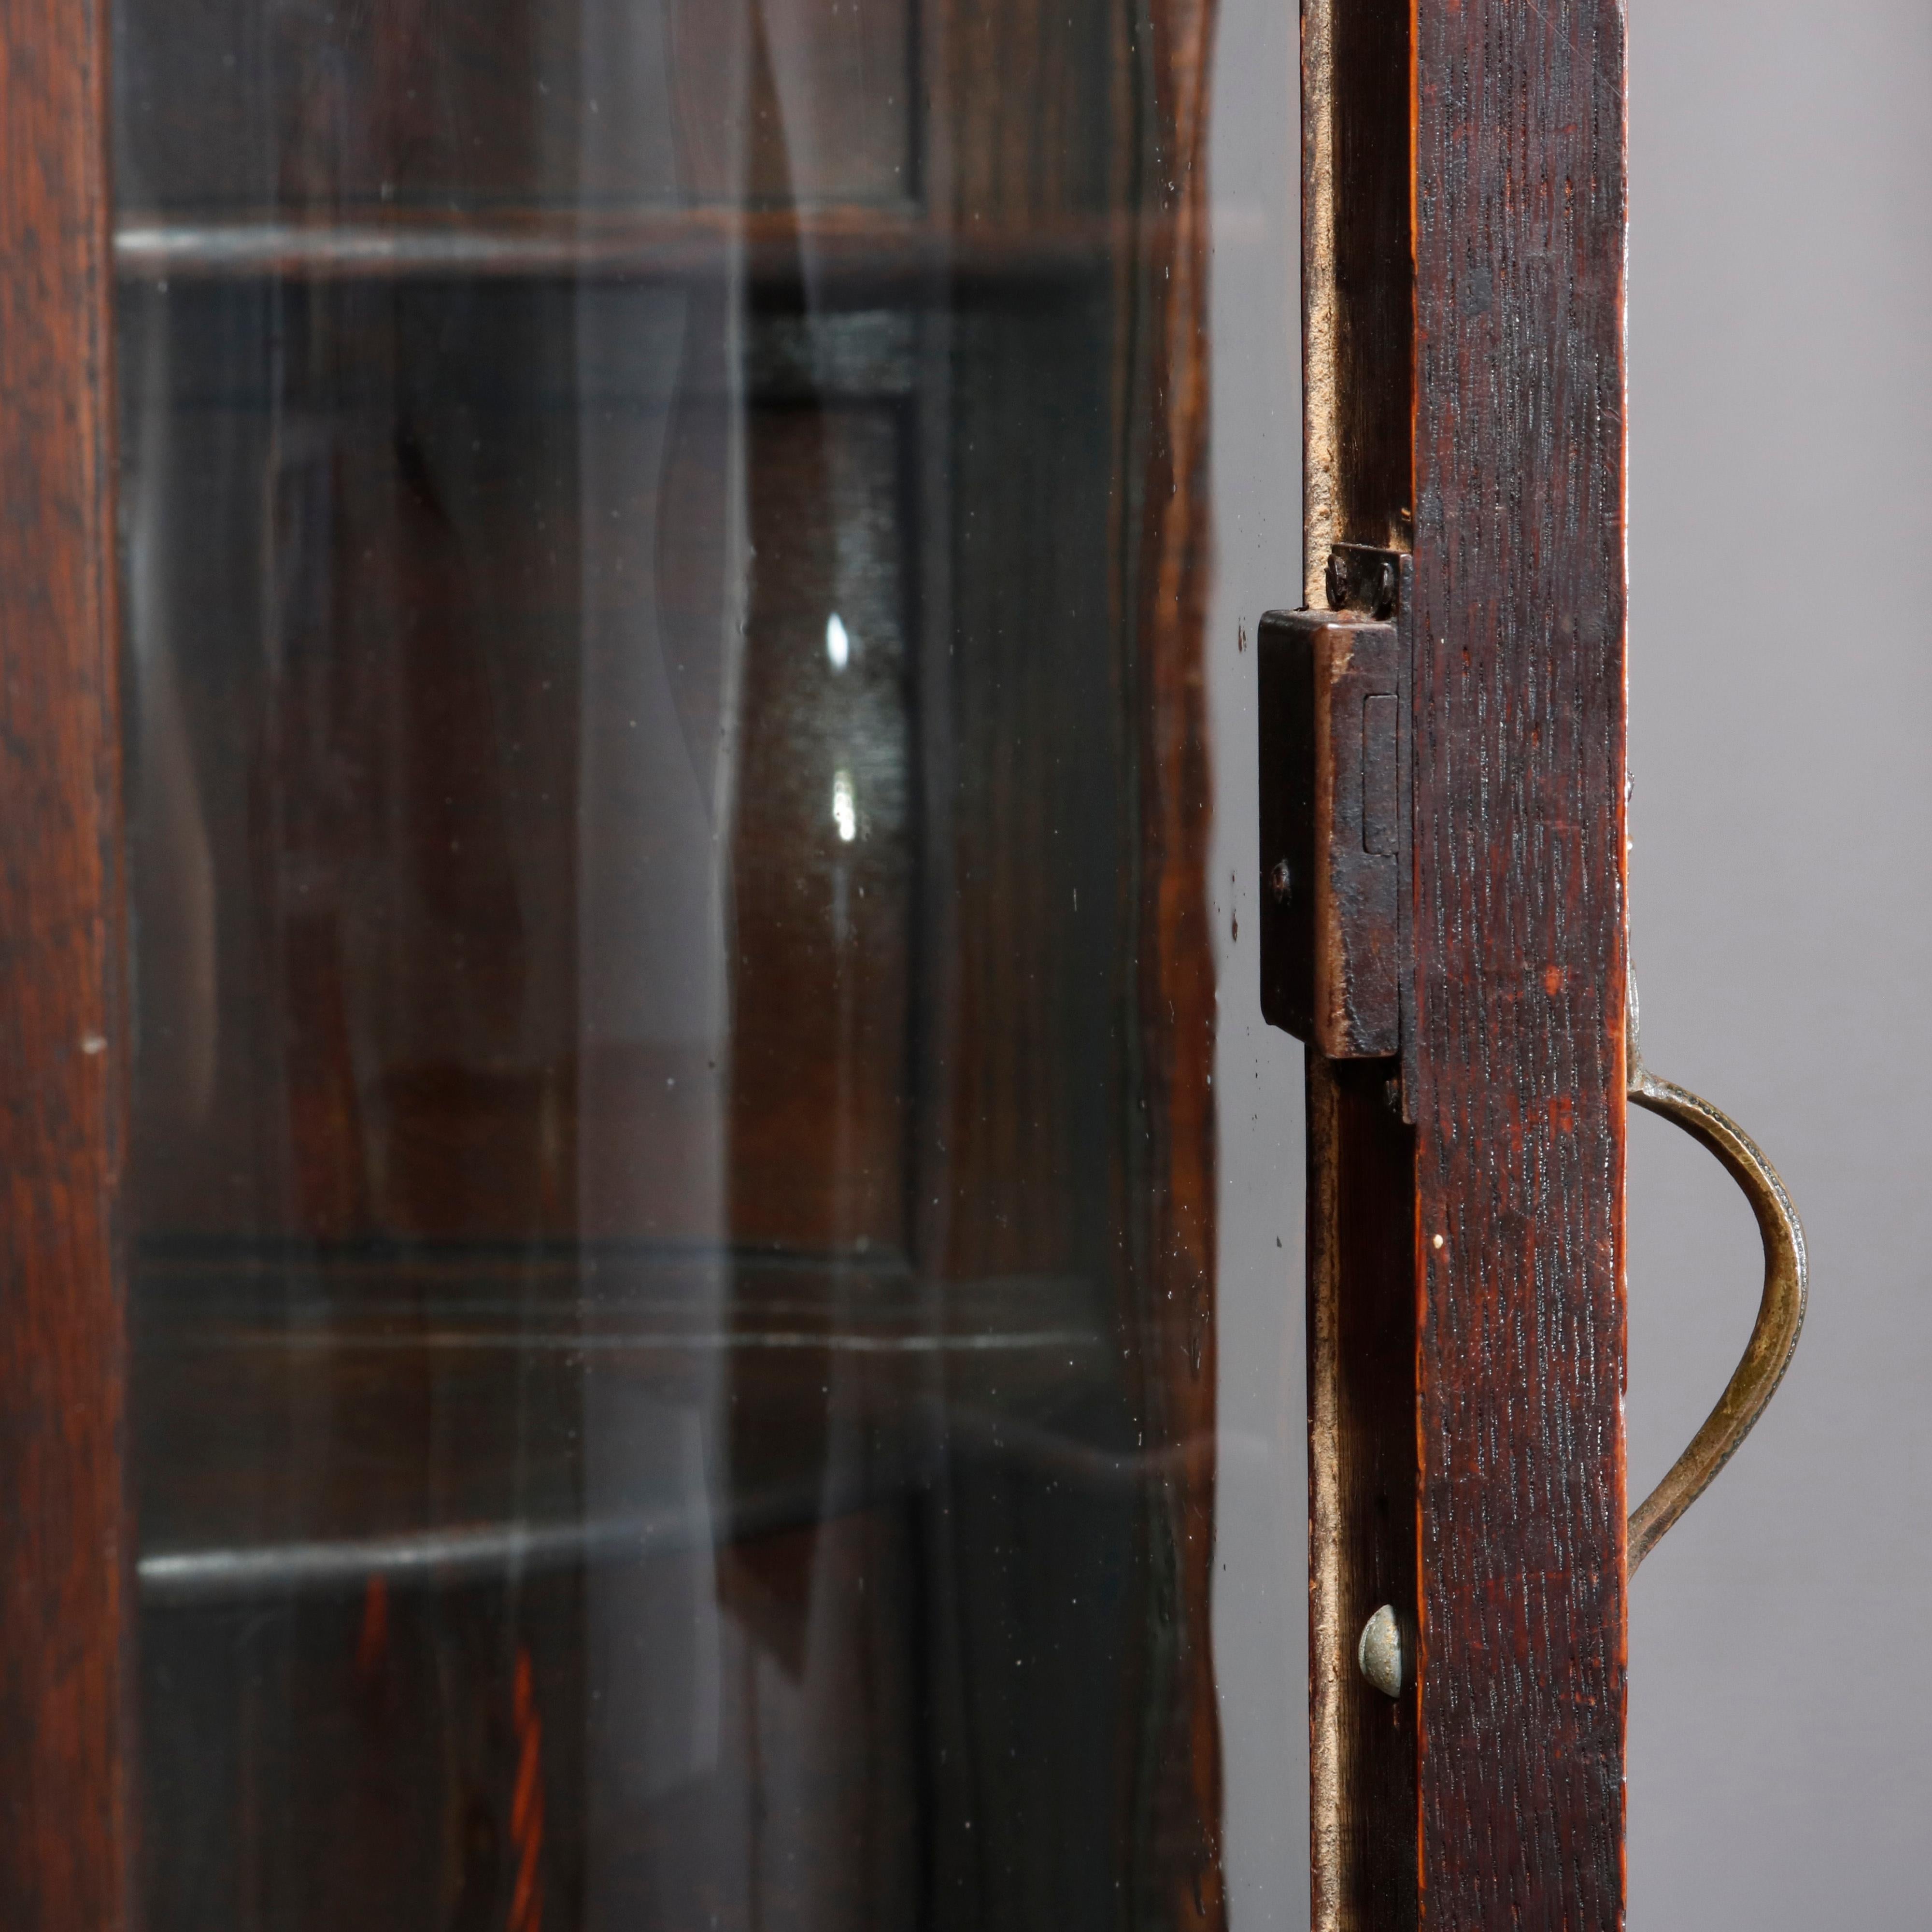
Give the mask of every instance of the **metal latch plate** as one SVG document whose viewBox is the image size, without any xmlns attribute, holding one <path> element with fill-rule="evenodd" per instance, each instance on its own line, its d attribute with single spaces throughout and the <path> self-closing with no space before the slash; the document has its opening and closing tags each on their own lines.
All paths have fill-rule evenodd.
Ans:
<svg viewBox="0 0 1932 1932">
<path fill-rule="evenodd" d="M 1263 1016 L 1334 1058 L 1393 1055 L 1400 1048 L 1400 643 L 1396 625 L 1352 612 L 1268 613 L 1258 628 Z"/>
</svg>

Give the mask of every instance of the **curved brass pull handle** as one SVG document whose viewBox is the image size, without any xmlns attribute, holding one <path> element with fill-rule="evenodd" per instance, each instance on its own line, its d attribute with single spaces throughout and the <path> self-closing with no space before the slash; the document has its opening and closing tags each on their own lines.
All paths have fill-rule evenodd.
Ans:
<svg viewBox="0 0 1932 1932">
<path fill-rule="evenodd" d="M 1660 1483 L 1629 1518 L 1628 1566 L 1630 1574 L 1713 1480 L 1749 1432 L 1776 1391 L 1792 1358 L 1803 1321 L 1808 1291 L 1804 1238 L 1792 1202 L 1778 1174 L 1750 1138 L 1720 1109 L 1700 1097 L 1648 1073 L 1638 1052 L 1636 991 L 1632 983 L 1629 1015 L 1628 1094 L 1635 1103 L 1672 1120 L 1713 1153 L 1744 1190 L 1758 1223 L 1766 1260 L 1761 1304 L 1744 1353 L 1713 1411 Z"/>
</svg>

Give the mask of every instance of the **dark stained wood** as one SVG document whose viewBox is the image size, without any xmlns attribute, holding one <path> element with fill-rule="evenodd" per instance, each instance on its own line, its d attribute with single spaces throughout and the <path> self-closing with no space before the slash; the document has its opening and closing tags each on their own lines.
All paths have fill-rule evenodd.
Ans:
<svg viewBox="0 0 1932 1932">
<path fill-rule="evenodd" d="M 1330 544 L 1413 538 L 1413 1036 L 1404 1040 L 1399 1098 L 1414 1124 L 1412 1160 L 1366 1100 L 1350 1113 L 1351 1070 L 1330 1065 L 1311 1074 L 1311 1126 L 1318 1153 L 1310 1322 L 1330 1348 L 1310 1402 L 1325 1418 L 1330 1466 L 1316 1466 L 1316 1922 L 1321 1932 L 1508 1925 L 1610 1932 L 1622 1922 L 1624 1572 L 1622 1262 L 1624 1112 L 1623 55 L 1620 12 L 1596 1 L 1570 14 L 1432 1 L 1414 11 L 1413 72 L 1399 58 L 1408 28 L 1391 9 L 1312 4 L 1306 13 L 1310 598 L 1318 604 Z M 1382 1589 L 1418 1641 L 1413 1756 L 1394 1739 L 1358 1749 L 1352 1647 Z M 1414 1232 L 1414 1385 L 1406 1389 L 1386 1336 L 1347 1328 L 1358 1303 L 1384 1306 L 1390 1250 L 1361 1234 L 1377 1217 Z M 1413 1832 L 1414 1895 L 1368 1844 L 1389 1831 Z M 1394 1514 L 1371 1534 L 1345 1499 L 1380 1490 Z M 1394 400 L 1413 398 L 1406 458 L 1387 432 Z M 1414 1458 L 1413 1504 L 1385 1475 L 1396 1450 Z M 1413 191 L 1390 190 L 1400 156 Z"/>
<path fill-rule="evenodd" d="M 1152 65 L 1168 58 L 1166 46 L 1130 47 L 1119 16 L 1091 4 L 1056 7 L 1018 0 L 988 7 L 968 0 L 941 0 L 929 13 L 943 86 L 931 136 L 944 160 L 928 172 L 928 205 L 965 236 L 980 228 L 1052 227 L 1080 214 L 1112 213 L 1132 219 L 1149 212 L 1123 171 L 1132 153 L 1132 131 L 1123 118 L 1126 80 L 1138 59 Z M 1154 10 L 1155 20 L 1172 17 L 1164 5 Z"/>
<path fill-rule="evenodd" d="M 575 211 L 491 206 L 488 209 L 371 208 L 340 217 L 295 218 L 273 207 L 205 216 L 138 206 L 122 208 L 116 237 L 116 267 L 128 280 L 340 280 L 561 278 L 722 284 L 740 278 L 766 296 L 794 294 L 809 268 L 814 301 L 846 308 L 926 298 L 950 282 L 976 287 L 1081 284 L 1106 271 L 1117 250 L 1160 218 L 1026 208 L 988 216 L 908 207 L 740 209 L 714 208 Z"/>
<path fill-rule="evenodd" d="M 120 250 L 134 508 L 141 1058 L 137 1077 L 148 1712 L 163 1848 L 149 1894 L 157 1928 L 266 1920 L 504 1925 L 530 1852 L 508 1799 L 528 1733 L 522 1652 L 547 1740 L 544 1913 L 851 1928 L 1222 1922 L 1216 1711 L 1209 1642 L 1214 1495 L 1213 977 L 1206 908 L 1206 8 L 1176 0 L 1138 22 L 1103 4 L 528 7 L 324 14 L 134 7 Z M 681 111 L 590 139 L 580 30 L 601 11 L 620 37 L 675 28 L 664 58 L 611 67 L 678 86 Z M 708 1744 L 678 1714 L 702 1662 L 723 1685 Z M 244 63 L 190 124 L 190 82 L 232 45 Z"/>
<path fill-rule="evenodd" d="M 1327 614 L 1268 612 L 1258 626 L 1256 650 L 1260 746 L 1262 1005 L 1264 1018 L 1336 1059 L 1391 1055 L 1400 1045 L 1399 889 L 1402 842 L 1399 836 L 1398 634 L 1394 626 Z"/>
<path fill-rule="evenodd" d="M 1112 867 L 1120 831 L 1122 783 L 1114 667 L 1098 655 L 1047 647 L 1059 628 L 1107 623 L 1110 534 L 1105 485 L 1112 429 L 1106 371 L 1090 356 L 1105 313 L 1085 304 L 1043 314 L 998 308 L 957 324 L 959 386 L 954 444 L 953 637 L 949 669 L 950 783 L 939 808 L 949 834 L 950 890 L 932 953 L 944 997 L 935 1049 L 945 1112 L 935 1262 L 948 1278 L 1099 1267 L 1106 1275 L 1114 1149 L 1103 1121 L 1127 1076 L 1118 1052 L 1125 977 L 1109 938 L 1120 888 Z M 1052 714 L 1052 734 L 1016 732 L 1015 718 Z M 1035 628 L 1036 614 L 1051 610 L 1052 632 Z"/>
<path fill-rule="evenodd" d="M 361 287 L 299 292 L 146 290 L 124 303 L 130 553 L 143 562 L 128 586 L 139 693 L 133 740 L 132 888 L 141 936 L 133 1185 L 143 1234 L 524 1236 L 557 1232 L 574 1209 L 575 962 L 576 827 L 548 802 L 569 796 L 578 754 L 578 652 L 550 613 L 580 593 L 550 534 L 578 521 L 574 425 L 548 404 L 562 385 L 543 304 L 485 290 L 444 300 Z M 268 409 L 275 330 L 297 346 L 278 416 Z M 436 378 L 464 382 L 466 406 L 452 410 L 434 392 Z"/>
<path fill-rule="evenodd" d="M 1212 1084 L 1216 996 L 1205 874 L 1212 799 L 1206 707 L 1204 640 L 1214 528 L 1209 500 L 1208 148 L 1215 0 L 1156 0 L 1138 38 L 1130 191 L 1161 218 L 1130 263 L 1121 422 L 1130 483 L 1118 500 L 1126 508 L 1130 672 L 1125 690 L 1140 779 L 1138 836 L 1120 867 L 1138 886 L 1117 941 L 1134 966 L 1137 1118 L 1126 1123 L 1130 1361 L 1138 1377 L 1147 1444 L 1168 1459 L 1148 1485 L 1148 1728 L 1135 1778 L 1144 1794 L 1134 1822 L 1148 1916 L 1190 1932 L 1217 1932 L 1227 1913 L 1221 1855 L 1222 1763 L 1210 1634 L 1215 1481 L 1216 1118 Z"/>
<path fill-rule="evenodd" d="M 1045 1432 L 1106 1382 L 1114 1348 L 1111 1312 L 1077 1276 L 950 1282 L 943 1330 L 934 1333 L 922 1286 L 901 1260 L 860 1269 L 846 1262 L 617 1245 L 534 1253 L 514 1246 L 274 1258 L 232 1245 L 181 1244 L 145 1264 L 140 1330 L 146 1456 L 139 1472 L 143 1595 L 154 1604 L 244 1600 L 262 1589 L 339 1588 L 358 1560 L 398 1580 L 422 1575 L 420 1538 L 460 1532 L 447 1574 L 502 1572 L 518 1531 L 529 1532 L 526 1570 L 612 1560 L 639 1545 L 686 1544 L 709 1533 L 674 1466 L 632 1469 L 621 1507 L 582 1494 L 583 1385 L 589 1354 L 602 1384 L 661 1405 L 692 1406 L 725 1371 L 746 1424 L 714 1504 L 724 1534 L 797 1526 L 825 1504 L 822 1468 L 798 1453 L 815 1419 L 823 1435 L 826 1378 L 837 1370 L 840 1412 L 868 1433 L 868 1453 L 832 1486 L 847 1500 L 916 1488 L 930 1472 L 931 1437 L 920 1426 L 939 1361 L 965 1436 L 1017 1432 L 1030 1458 L 1066 1474 L 1084 1466 L 1080 1440 Z M 355 1430 L 338 1437 L 326 1425 L 337 1402 L 353 1408 Z"/>
<path fill-rule="evenodd" d="M 393 1587 L 379 1578 L 327 1593 L 150 1613 L 143 1624 L 146 1790 L 196 1796 L 162 1812 L 169 1827 L 143 1845 L 145 1922 L 159 1926 L 280 1926 L 318 1932 L 349 1917 L 384 1932 L 423 1927 L 490 1932 L 504 1927 L 523 1860 L 513 1796 L 520 1768 L 518 1676 L 541 1726 L 582 1706 L 585 1610 L 580 1578 L 556 1575 L 429 1591 Z M 580 1923 L 585 1755 L 551 1731 L 532 1767 L 543 1795 L 535 1874 L 549 1922 Z M 173 1707 L 185 1701 L 198 1720 L 184 1726 Z"/>
<path fill-rule="evenodd" d="M 136 767 L 134 890 L 144 938 L 136 1180 L 146 1233 L 469 1240 L 592 1234 L 716 1239 L 718 1200 L 698 1178 L 728 1107 L 734 1226 L 753 1244 L 905 1246 L 909 854 L 902 491 L 906 330 L 877 314 L 826 331 L 821 372 L 781 322 L 754 338 L 754 406 L 738 422 L 727 398 L 736 368 L 650 366 L 664 310 L 649 290 L 604 293 L 639 354 L 575 379 L 574 394 L 622 413 L 632 471 L 603 500 L 586 487 L 559 347 L 596 303 L 550 287 L 388 290 L 359 284 L 270 298 L 206 287 L 130 298 L 131 520 L 166 561 L 134 587 L 148 653 Z M 754 556 L 735 777 L 736 1050 L 722 1076 L 703 1044 L 581 1036 L 579 904 L 598 898 L 608 954 L 629 943 L 688 823 L 670 826 L 620 692 L 643 640 L 664 639 L 675 715 L 658 737 L 715 806 L 729 560 L 720 554 L 733 436 L 748 447 Z M 305 350 L 274 427 L 266 332 L 271 316 Z M 607 776 L 587 831 L 572 806 L 597 732 Z M 842 841 L 833 807 L 842 772 L 852 789 L 854 840 Z M 830 668 L 825 631 L 842 609 L 850 662 Z M 660 476 L 651 424 L 669 407 Z M 578 574 L 586 549 L 602 566 L 588 590 Z M 191 658 L 161 640 L 194 634 Z"/>
<path fill-rule="evenodd" d="M 1337 96 L 1333 111 L 1334 202 L 1333 228 L 1334 334 L 1337 439 L 1348 455 L 1340 467 L 1334 531 L 1337 541 L 1407 548 L 1412 537 L 1411 451 L 1412 312 L 1408 265 L 1410 190 L 1408 70 L 1412 7 L 1406 0 L 1346 0 L 1332 9 Z"/>
<path fill-rule="evenodd" d="M 1108 360 L 1118 314 L 1092 289 L 1076 302 L 974 302 L 952 322 L 950 476 L 951 630 L 932 667 L 947 727 L 931 802 L 933 1041 L 921 1070 L 937 1118 L 922 1151 L 921 1258 L 950 1295 L 975 1278 L 1068 1276 L 1083 1284 L 1091 1320 L 1118 1337 L 1153 1291 L 1118 1264 L 1133 1197 L 1122 1179 L 1128 1124 L 1147 1118 L 1134 1052 L 1138 998 L 1130 955 L 1120 943 L 1130 854 L 1143 836 L 1119 650 L 1087 648 L 1112 622 L 1118 423 Z M 971 1426 L 964 1364 L 946 1364 L 930 1534 L 932 1923 L 950 1932 L 999 1924 L 1075 1920 L 1130 1868 L 1160 1882 L 1175 1852 L 1150 1839 L 1155 1739 L 1172 1737 L 1171 1678 L 1149 1679 L 1178 1622 L 1170 1593 L 1149 1587 L 1147 1522 L 1170 1466 L 1139 1455 L 1154 1439 L 1137 1376 L 1120 1351 L 1107 1377 L 1064 1405 L 1053 1432 L 1100 1453 L 1112 1480 L 1016 1480 L 1006 1423 Z M 1113 1590 L 1118 1611 L 1069 1644 L 1059 1608 Z M 1092 1732 L 1044 1722 L 1049 1679 L 1060 1698 L 1104 1715 L 1106 1743 Z M 1006 1802 L 983 1768 L 995 1765 L 1018 1802 Z"/>
<path fill-rule="evenodd" d="M 1310 604 L 1319 606 L 1330 545 L 1340 542 L 1407 549 L 1412 536 L 1412 296 L 1409 256 L 1410 163 L 1410 0 L 1306 0 L 1302 10 L 1302 140 L 1305 587 Z"/>
<path fill-rule="evenodd" d="M 1350 1104 L 1345 1068 L 1311 1072 L 1319 1174 L 1312 1247 L 1316 1382 L 1332 1462 L 1316 1469 L 1316 1924 L 1324 1932 L 1510 1926 L 1610 1932 L 1622 1922 L 1624 1585 L 1623 1390 L 1623 28 L 1611 3 L 1566 14 L 1431 0 L 1420 8 L 1311 5 L 1305 16 L 1308 458 L 1305 581 L 1319 604 L 1329 544 L 1412 540 L 1412 1031 L 1402 1044 L 1413 1156 Z M 1398 1778 L 1387 1752 L 1356 1748 L 1347 1654 L 1380 1587 L 1417 1635 L 1414 1748 Z M 1382 1335 L 1348 1335 L 1348 1312 L 1381 1294 L 1388 1250 L 1350 1254 L 1373 1215 L 1414 1232 L 1414 1382 L 1408 1388 Z M 1406 1813 L 1419 1886 L 1412 1898 L 1372 1845 Z M 1401 1517 L 1367 1539 L 1346 1499 L 1381 1483 Z M 1390 69 L 1414 30 L 1413 124 L 1396 124 Z M 1376 1475 L 1396 1448 L 1415 1456 L 1412 1506 Z M 1355 1406 L 1360 1429 L 1342 1423 L 1353 1391 L 1380 1386 L 1402 1400 Z"/>
<path fill-rule="evenodd" d="M 1426 1924 L 1610 1930 L 1622 1922 L 1625 1667 L 1623 1232 L 1624 1085 L 1624 67 L 1622 9 L 1600 0 L 1554 14 L 1485 0 L 1420 10 L 1417 46 L 1415 765 L 1418 1196 L 1420 1242 L 1421 1869 Z"/>
<path fill-rule="evenodd" d="M 1414 1340 L 1414 1220 L 1401 1206 L 1412 1196 L 1414 1138 L 1392 1102 L 1393 1061 L 1338 1062 L 1308 1055 L 1310 1228 L 1309 1316 L 1311 1610 L 1310 1632 L 1313 1922 L 1374 1928 L 1414 1925 L 1418 1910 L 1416 1700 L 1413 1677 L 1394 1701 L 1363 1679 L 1356 1652 L 1364 1622 L 1385 1604 L 1395 1608 L 1404 1643 L 1413 1654 L 1416 1590 L 1414 1418 L 1418 1363 Z"/>
<path fill-rule="evenodd" d="M 750 510 L 754 552 L 734 860 L 738 968 L 734 985 L 733 1233 L 741 1241 L 902 1253 L 908 1249 L 908 1120 L 911 874 L 908 685 L 904 647 L 907 565 L 897 506 L 904 461 L 902 412 L 889 403 L 831 410 L 803 407 L 762 411 L 750 454 Z M 836 618 L 844 658 L 832 663 L 826 635 Z"/>
<path fill-rule="evenodd" d="M 119 190 L 130 204 L 204 210 L 275 203 L 290 209 L 538 202 L 568 207 L 707 203 L 904 202 L 914 193 L 916 112 L 910 64 L 916 11 L 904 0 L 864 0 L 831 8 L 820 0 L 652 0 L 618 9 L 566 0 L 483 0 L 454 11 L 428 0 L 400 0 L 378 9 L 308 7 L 296 0 L 192 0 L 180 8 L 121 9 L 117 64 Z"/>
<path fill-rule="evenodd" d="M 724 1624 L 716 1759 L 644 1804 L 623 1798 L 651 1774 L 615 1709 L 592 1726 L 588 1850 L 598 1871 L 599 1900 L 621 1922 L 762 1928 L 825 1926 L 844 1932 L 874 1932 L 919 1922 L 922 1857 L 920 1835 L 919 1587 L 909 1570 L 915 1557 L 904 1507 L 842 1514 L 813 1526 L 736 1545 L 726 1560 L 718 1589 L 736 1614 Z M 636 1602 L 663 1646 L 679 1642 L 676 1588 L 709 1590 L 713 1558 L 701 1553 L 658 1563 L 655 1577 L 640 1565 Z M 816 1622 L 810 1670 L 792 1667 L 790 1634 L 798 1627 L 785 1595 L 812 1604 Z M 747 1833 L 733 1790 L 754 1794 L 764 1815 Z M 632 1671 L 646 1682 L 656 1675 L 647 1652 Z"/>
<path fill-rule="evenodd" d="M 105 110 L 106 10 L 21 0 L 0 21 L 0 823 L 6 827 L 0 890 L 6 977 L 0 1010 L 0 1922 L 14 1932 L 115 1931 L 128 1923 L 130 1875 L 128 1527 L 122 1463 L 125 1348 L 116 1233 L 127 1033 L 122 991 L 117 650 L 111 482 Z"/>
</svg>

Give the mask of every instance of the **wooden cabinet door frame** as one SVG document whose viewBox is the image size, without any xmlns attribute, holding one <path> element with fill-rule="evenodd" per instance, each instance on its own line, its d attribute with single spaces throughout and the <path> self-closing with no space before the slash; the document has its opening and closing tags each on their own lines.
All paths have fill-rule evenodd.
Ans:
<svg viewBox="0 0 1932 1932">
<path fill-rule="evenodd" d="M 1612 1927 L 1622 1922 L 1625 1589 L 1622 1420 L 1624 1092 L 1624 26 L 1616 0 L 1306 0 L 1304 48 L 1309 596 L 1333 542 L 1384 545 L 1414 556 L 1414 1017 L 1405 1122 L 1382 1088 L 1338 1062 L 1311 1072 L 1317 1487 L 1353 1541 L 1317 1547 L 1313 1623 L 1316 1924 L 1323 1928 Z M 0 23 L 0 919 L 7 938 L 0 1223 L 0 1923 L 37 1932 L 130 1922 L 133 1846 L 124 1273 L 117 1243 L 127 1041 L 111 444 L 106 10 L 17 0 Z M 1362 1704 L 1348 1594 L 1365 1549 L 1400 1591 L 1418 1648 L 1406 1692 L 1391 1711 Z M 1342 1324 L 1384 1316 L 1372 1346 L 1339 1353 Z"/>
<path fill-rule="evenodd" d="M 4 978 L 0 995 L 0 1923 L 25 1932 L 109 1931 L 129 1922 L 131 1547 L 124 1483 L 126 1336 L 116 1207 L 126 1114 L 117 650 L 105 80 L 110 10 L 52 0 L 16 0 L 0 18 L 0 919 Z"/>
<path fill-rule="evenodd" d="M 1333 544 L 1401 552 L 1409 702 L 1409 933 L 1400 1059 L 1310 1061 L 1312 1874 L 1317 1932 L 1511 1928 L 1606 1932 L 1622 1923 L 1625 1675 L 1624 1258 L 1624 146 L 1623 14 L 1616 0 L 1305 0 L 1303 13 L 1306 602 L 1329 604 Z M 1364 1682 L 1356 1652 L 1367 1617 L 1386 1604 L 1410 1652 L 1395 1699 Z"/>
</svg>

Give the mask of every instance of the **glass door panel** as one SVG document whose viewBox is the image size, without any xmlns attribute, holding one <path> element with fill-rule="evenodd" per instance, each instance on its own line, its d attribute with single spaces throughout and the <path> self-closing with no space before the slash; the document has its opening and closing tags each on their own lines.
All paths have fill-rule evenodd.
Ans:
<svg viewBox="0 0 1932 1932">
<path fill-rule="evenodd" d="M 1198 23 L 1186 10 L 883 0 L 496 0 L 468 8 L 120 0 L 116 24 L 119 353 L 136 1044 L 132 1153 L 146 1911 L 154 1928 L 1091 1926 L 1212 1916 L 1220 1774 L 1206 1630 L 1213 1465 L 1211 970 L 1202 916 L 1201 411 Z"/>
</svg>

